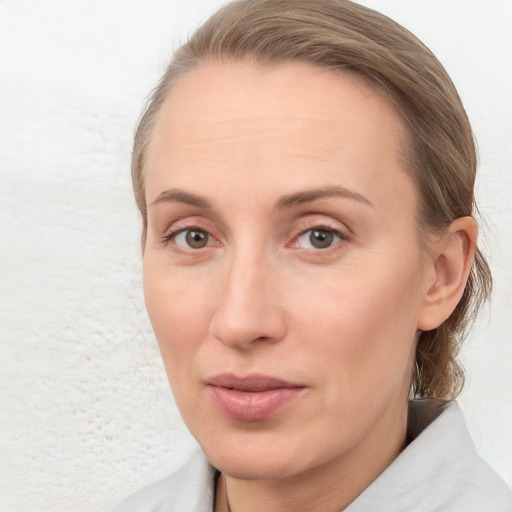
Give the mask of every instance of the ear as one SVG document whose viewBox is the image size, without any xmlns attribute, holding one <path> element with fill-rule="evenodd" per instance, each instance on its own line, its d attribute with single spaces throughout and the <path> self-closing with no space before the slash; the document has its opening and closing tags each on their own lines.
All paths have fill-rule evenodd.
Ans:
<svg viewBox="0 0 512 512">
<path fill-rule="evenodd" d="M 476 246 L 477 232 L 477 225 L 473 218 L 468 216 L 457 219 L 449 227 L 443 236 L 432 244 L 431 255 L 428 260 L 429 267 L 425 273 L 426 279 L 422 299 L 422 303 L 418 320 L 418 329 L 424 331 L 432 330 L 442 324 L 452 313 L 462 297 L 472 264 Z"/>
</svg>

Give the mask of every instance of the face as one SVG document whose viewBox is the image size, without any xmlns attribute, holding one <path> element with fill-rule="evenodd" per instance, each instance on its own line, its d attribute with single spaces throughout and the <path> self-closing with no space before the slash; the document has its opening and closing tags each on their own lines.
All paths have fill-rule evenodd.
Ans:
<svg viewBox="0 0 512 512">
<path fill-rule="evenodd" d="M 185 421 L 213 464 L 228 474 L 244 478 L 281 478 L 347 460 L 352 454 L 378 451 L 389 434 L 404 423 L 425 274 L 416 221 L 418 195 L 401 159 L 405 143 L 400 118 L 386 99 L 356 78 L 298 63 L 263 67 L 253 63 L 210 63 L 199 66 L 181 79 L 171 92 L 159 114 L 149 149 L 145 174 L 148 226 L 144 255 L 144 286 L 147 308 L 159 344 L 172 390 Z"/>
</svg>

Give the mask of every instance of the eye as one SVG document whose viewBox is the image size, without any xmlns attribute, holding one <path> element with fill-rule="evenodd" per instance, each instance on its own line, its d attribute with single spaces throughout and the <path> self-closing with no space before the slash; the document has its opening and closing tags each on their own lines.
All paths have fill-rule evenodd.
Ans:
<svg viewBox="0 0 512 512">
<path fill-rule="evenodd" d="M 214 244 L 214 241 L 210 235 L 204 230 L 191 228 L 189 229 L 183 230 L 173 235 L 174 240 L 176 244 L 182 248 L 189 249 L 200 249 Z"/>
<path fill-rule="evenodd" d="M 297 246 L 308 249 L 326 249 L 339 242 L 342 240 L 342 234 L 336 231 L 329 229 L 311 229 L 301 234 L 297 239 Z"/>
</svg>

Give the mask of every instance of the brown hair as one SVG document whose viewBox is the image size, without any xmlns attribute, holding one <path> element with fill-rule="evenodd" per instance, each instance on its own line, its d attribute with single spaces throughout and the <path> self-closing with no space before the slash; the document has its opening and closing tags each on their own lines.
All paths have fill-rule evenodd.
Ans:
<svg viewBox="0 0 512 512">
<path fill-rule="evenodd" d="M 472 215 L 476 208 L 473 189 L 476 171 L 476 154 L 471 126 L 455 87 L 443 67 L 426 46 L 404 28 L 380 13 L 346 0 L 240 0 L 228 4 L 207 20 L 175 54 L 165 73 L 150 98 L 135 135 L 132 163 L 132 178 L 136 200 L 143 219 L 143 243 L 145 239 L 147 220 L 144 183 L 144 164 L 151 133 L 161 106 L 174 83 L 200 62 L 227 59 L 237 60 L 252 59 L 265 65 L 292 60 L 306 62 L 333 70 L 354 73 L 388 96 L 402 117 L 409 134 L 408 166 L 420 192 L 419 224 L 422 230 L 431 233 L 440 233 L 457 218 Z M 472 269 L 461 300 L 450 317 L 437 329 L 419 333 L 416 354 L 416 370 L 413 376 L 413 388 L 416 397 L 453 398 L 461 391 L 464 381 L 464 373 L 456 358 L 467 329 L 480 306 L 490 294 L 492 280 L 489 268 L 481 252 L 477 249 Z"/>
</svg>

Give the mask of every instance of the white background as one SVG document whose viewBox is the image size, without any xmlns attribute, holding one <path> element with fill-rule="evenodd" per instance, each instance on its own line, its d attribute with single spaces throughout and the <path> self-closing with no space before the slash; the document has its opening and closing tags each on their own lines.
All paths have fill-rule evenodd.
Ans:
<svg viewBox="0 0 512 512">
<path fill-rule="evenodd" d="M 194 446 L 175 408 L 143 306 L 139 246 L 139 220 L 130 189 L 129 164 L 132 133 L 144 100 L 177 44 L 222 2 L 207 0 L 3 0 L 0 4 L 0 97 L 1 101 L 0 242 L 0 512 L 65 511 L 85 512 L 105 509 L 129 493 L 176 468 Z M 512 4 L 511 0 L 369 0 L 363 2 L 388 14 L 418 35 L 438 56 L 452 76 L 465 103 L 477 137 L 481 164 L 477 192 L 485 222 L 481 230 L 497 282 L 490 312 L 478 324 L 461 355 L 468 371 L 467 387 L 460 401 L 478 449 L 501 475 L 512 483 L 512 122 Z"/>
</svg>

